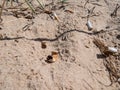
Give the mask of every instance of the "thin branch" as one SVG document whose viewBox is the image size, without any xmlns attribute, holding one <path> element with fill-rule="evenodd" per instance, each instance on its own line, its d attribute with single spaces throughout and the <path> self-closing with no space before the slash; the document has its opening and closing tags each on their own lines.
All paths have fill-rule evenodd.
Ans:
<svg viewBox="0 0 120 90">
<path fill-rule="evenodd" d="M 120 5 L 118 4 L 117 4 L 113 12 L 112 14 L 111 12 L 111 17 L 114 17 L 112 16 L 116 17 L 117 16 L 117 12 L 120 7 Z"/>
<path fill-rule="evenodd" d="M 89 4 L 89 0 L 87 0 L 84 5 L 84 9 L 87 4 L 88 2 Z"/>
</svg>

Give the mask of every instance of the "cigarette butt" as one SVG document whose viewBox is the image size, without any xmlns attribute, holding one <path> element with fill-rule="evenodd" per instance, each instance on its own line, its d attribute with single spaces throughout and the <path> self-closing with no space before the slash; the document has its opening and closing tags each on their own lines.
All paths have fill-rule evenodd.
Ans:
<svg viewBox="0 0 120 90">
<path fill-rule="evenodd" d="M 88 29 L 91 30 L 93 29 L 92 23 L 88 20 L 87 23 Z"/>
<path fill-rule="evenodd" d="M 112 47 L 108 47 L 108 51 L 112 52 L 113 53 L 117 53 L 118 51 L 116 48 Z"/>
</svg>

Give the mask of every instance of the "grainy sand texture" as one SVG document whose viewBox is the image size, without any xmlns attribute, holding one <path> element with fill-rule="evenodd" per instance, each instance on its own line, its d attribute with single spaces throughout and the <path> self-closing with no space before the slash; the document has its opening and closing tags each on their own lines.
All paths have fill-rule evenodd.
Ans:
<svg viewBox="0 0 120 90">
<path fill-rule="evenodd" d="M 18 3 L 14 1 L 12 6 L 10 2 L 5 3 L 2 13 L 0 25 L 0 90 L 120 90 L 120 7 L 120 0 L 39 0 L 43 7 L 43 9 L 37 1 L 38 0 L 28 0 L 30 4 L 34 10 L 30 9 L 30 7 L 26 4 L 24 0 L 19 0 Z M 93 41 L 95 39 L 99 40 L 107 47 L 115 47 L 118 51 L 115 55 L 111 54 L 107 56 L 101 51 L 101 47 L 97 46 Z M 92 30 L 89 30 L 87 23 L 88 19 L 92 25 Z M 0 10 L 1 8 L 4 0 L 0 0 Z"/>
</svg>

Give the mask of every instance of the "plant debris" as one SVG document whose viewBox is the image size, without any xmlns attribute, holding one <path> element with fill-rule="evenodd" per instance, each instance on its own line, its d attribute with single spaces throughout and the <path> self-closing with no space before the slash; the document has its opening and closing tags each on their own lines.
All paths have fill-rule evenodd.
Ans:
<svg viewBox="0 0 120 90">
<path fill-rule="evenodd" d="M 112 47 L 107 47 L 107 45 L 105 45 L 105 44 L 102 40 L 95 38 L 94 37 L 94 41 L 92 42 L 94 42 L 97 47 L 98 45 L 99 50 L 100 48 L 101 53 L 105 55 L 106 56 L 107 56 L 104 61 L 104 65 L 105 65 L 108 71 L 110 76 L 111 84 L 109 85 L 111 85 L 115 82 L 117 82 L 120 77 L 120 72 L 119 74 L 120 70 L 120 69 L 118 69 L 120 64 L 118 63 L 120 63 L 118 59 L 115 59 L 119 57 L 119 54 L 115 54 L 117 53 L 117 49 L 116 49 Z"/>
</svg>

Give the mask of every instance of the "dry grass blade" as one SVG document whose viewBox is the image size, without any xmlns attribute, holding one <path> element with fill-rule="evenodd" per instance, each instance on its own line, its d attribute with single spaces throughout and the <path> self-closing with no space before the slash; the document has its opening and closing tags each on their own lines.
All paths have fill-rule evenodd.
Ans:
<svg viewBox="0 0 120 90">
<path fill-rule="evenodd" d="M 43 8 L 44 10 L 44 5 L 38 0 L 36 0 L 39 4 L 42 10 Z"/>
<path fill-rule="evenodd" d="M 33 8 L 29 2 L 29 0 L 25 0 L 25 1 L 32 11 L 35 13 L 35 9 Z"/>
<path fill-rule="evenodd" d="M 13 6 L 13 0 L 10 0 L 11 6 L 12 8 Z"/>
<path fill-rule="evenodd" d="M 3 19 L 1 18 L 4 7 L 6 0 L 4 0 L 1 7 L 0 14 L 0 21 Z"/>
<path fill-rule="evenodd" d="M 93 41 L 96 46 L 100 49 L 101 53 L 105 53 L 104 52 L 106 48 L 105 44 L 100 40 L 96 38 L 95 37 Z"/>
<path fill-rule="evenodd" d="M 119 68 L 118 63 L 118 62 L 115 58 L 114 56 L 108 56 L 110 57 L 106 58 L 105 63 L 104 63 L 109 73 L 111 82 L 112 82 L 111 84 L 112 86 L 113 82 L 116 82 L 117 82 L 117 81 L 120 77 L 120 72 L 119 74 L 120 70 L 120 69 L 117 68 Z"/>
<path fill-rule="evenodd" d="M 57 20 L 59 23 L 60 21 L 56 13 L 54 12 L 53 11 L 53 15 L 56 21 Z"/>
</svg>

